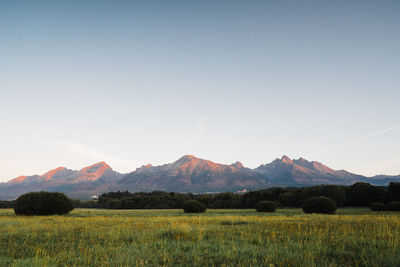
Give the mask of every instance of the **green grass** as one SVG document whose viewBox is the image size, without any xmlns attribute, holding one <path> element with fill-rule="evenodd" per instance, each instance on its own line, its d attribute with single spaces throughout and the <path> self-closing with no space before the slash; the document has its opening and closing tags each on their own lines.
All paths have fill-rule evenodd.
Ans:
<svg viewBox="0 0 400 267">
<path fill-rule="evenodd" d="M 371 212 L 367 209 L 346 208 L 337 210 L 337 215 L 304 215 L 300 209 L 281 209 L 274 213 L 258 213 L 253 210 L 209 210 L 203 214 L 188 215 L 179 210 L 108 210 L 78 209 L 65 216 L 37 216 L 29 217 L 15 216 L 12 210 L 0 210 L 0 266 L 191 266 L 400 266 L 400 213 L 387 212 L 383 213 Z"/>
</svg>

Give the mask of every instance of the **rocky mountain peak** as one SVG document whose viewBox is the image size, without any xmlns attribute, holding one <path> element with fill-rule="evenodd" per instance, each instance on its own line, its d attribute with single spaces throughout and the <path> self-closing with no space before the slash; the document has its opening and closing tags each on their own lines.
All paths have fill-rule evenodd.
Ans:
<svg viewBox="0 0 400 267">
<path fill-rule="evenodd" d="M 183 156 L 179 159 L 178 158 L 178 162 L 182 162 L 195 161 L 196 161 L 200 159 L 192 155 L 185 155 Z"/>
<path fill-rule="evenodd" d="M 112 170 L 110 166 L 106 163 L 103 161 L 101 162 L 100 162 L 84 168 L 79 171 L 79 177 L 80 177 L 84 180 L 88 180 L 92 181 L 96 180 L 102 176 L 107 170 Z"/>
<path fill-rule="evenodd" d="M 280 161 L 283 163 L 291 165 L 293 164 L 293 162 L 290 158 L 285 155 L 283 156 L 282 157 Z"/>
<path fill-rule="evenodd" d="M 61 171 L 67 169 L 64 167 L 58 167 L 58 168 L 51 170 L 40 176 L 41 179 L 45 181 L 51 180 L 55 175 Z"/>
<path fill-rule="evenodd" d="M 28 176 L 20 176 L 18 177 L 17 177 L 7 182 L 7 184 L 18 184 L 23 183 Z"/>
<path fill-rule="evenodd" d="M 91 173 L 97 172 L 98 170 L 103 169 L 111 169 L 111 168 L 108 164 L 103 161 L 102 161 L 84 168 L 80 170 L 80 172 Z"/>
<path fill-rule="evenodd" d="M 243 164 L 240 162 L 238 161 L 230 165 L 232 166 L 239 169 L 244 168 Z"/>
</svg>

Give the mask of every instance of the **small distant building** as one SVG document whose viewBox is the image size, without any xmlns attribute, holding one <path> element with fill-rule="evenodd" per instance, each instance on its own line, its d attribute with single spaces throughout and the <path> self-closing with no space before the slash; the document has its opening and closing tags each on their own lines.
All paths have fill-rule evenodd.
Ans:
<svg viewBox="0 0 400 267">
<path fill-rule="evenodd" d="M 89 198 L 92 200 L 98 200 L 98 196 L 94 195 Z"/>
<path fill-rule="evenodd" d="M 243 190 L 238 190 L 237 193 L 242 194 L 246 193 L 249 191 L 246 189 L 241 189 Z"/>
</svg>

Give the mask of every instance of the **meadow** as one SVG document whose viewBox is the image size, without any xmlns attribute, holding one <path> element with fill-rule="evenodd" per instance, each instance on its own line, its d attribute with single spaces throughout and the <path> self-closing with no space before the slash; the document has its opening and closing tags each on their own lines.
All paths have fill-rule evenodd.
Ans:
<svg viewBox="0 0 400 267">
<path fill-rule="evenodd" d="M 208 210 L 203 214 L 186 214 L 179 210 L 117 210 L 77 209 L 65 216 L 15 216 L 13 210 L 9 209 L 0 210 L 0 266 L 189 266 L 376 266 L 400 266 L 400 214 L 393 212 L 371 212 L 367 209 L 344 208 L 337 211 L 336 215 L 306 215 L 299 209 L 280 209 L 273 213 L 258 213 L 253 210 Z"/>
</svg>

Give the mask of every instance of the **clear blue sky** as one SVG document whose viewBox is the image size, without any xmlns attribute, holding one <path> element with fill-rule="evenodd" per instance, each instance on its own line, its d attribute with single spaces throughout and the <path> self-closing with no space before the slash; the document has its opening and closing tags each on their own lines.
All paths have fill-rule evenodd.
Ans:
<svg viewBox="0 0 400 267">
<path fill-rule="evenodd" d="M 231 163 L 239 159 L 247 167 L 257 167 L 285 154 L 293 158 L 301 157 L 322 162 L 335 169 L 344 169 L 366 175 L 400 173 L 400 1 L 235 1 L 6 1 L 0 1 L 0 181 L 5 181 L 20 175 L 40 174 L 59 165 L 78 169 L 103 159 L 118 171 L 127 172 L 147 163 L 161 164 L 173 161 L 187 153 L 222 163 Z"/>
</svg>

